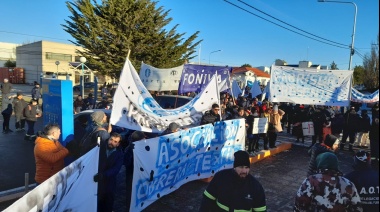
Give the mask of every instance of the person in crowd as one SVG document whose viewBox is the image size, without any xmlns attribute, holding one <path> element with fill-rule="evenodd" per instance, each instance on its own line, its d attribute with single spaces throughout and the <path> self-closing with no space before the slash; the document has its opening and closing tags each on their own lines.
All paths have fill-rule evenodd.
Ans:
<svg viewBox="0 0 380 212">
<path fill-rule="evenodd" d="M 331 129 L 332 135 L 336 136 L 336 137 L 340 138 L 340 135 L 343 131 L 344 121 L 344 117 L 340 110 L 336 110 L 338 111 L 335 111 L 335 115 L 331 117 Z"/>
<path fill-rule="evenodd" d="M 317 168 L 316 159 L 319 154 L 326 152 L 336 152 L 339 147 L 340 140 L 336 137 L 330 134 L 328 135 L 327 135 L 325 140 L 324 143 L 317 143 L 315 144 L 309 149 L 308 154 L 310 155 L 310 159 L 308 169 L 307 176 L 309 176 L 313 174 L 317 171 Z"/>
<path fill-rule="evenodd" d="M 87 97 L 88 98 L 86 98 L 82 101 L 84 101 L 84 104 L 82 110 L 89 110 L 94 108 L 95 104 L 95 100 L 92 93 L 89 93 Z"/>
<path fill-rule="evenodd" d="M 117 184 L 117 176 L 123 164 L 124 154 L 119 146 L 122 138 L 120 134 L 114 132 L 110 135 L 109 139 L 105 142 L 100 142 L 99 164 L 98 173 L 94 177 L 94 181 L 98 183 L 98 196 L 97 194 L 98 202 L 98 212 L 112 212 Z"/>
<path fill-rule="evenodd" d="M 60 144 L 59 139 L 61 132 L 59 125 L 55 124 L 47 124 L 44 128 L 42 133 L 36 138 L 34 150 L 34 155 L 35 159 L 36 167 L 35 181 L 39 184 L 43 183 L 46 180 L 64 168 L 64 158 L 70 153 L 65 147 Z"/>
<path fill-rule="evenodd" d="M 42 96 L 41 91 L 40 85 L 39 83 L 35 83 L 34 87 L 32 88 L 31 93 L 32 98 L 37 100 L 37 104 L 39 104 L 39 100 L 41 97 Z"/>
<path fill-rule="evenodd" d="M 113 130 L 111 125 L 107 123 L 107 118 L 106 114 L 102 111 L 98 110 L 100 111 L 96 111 L 91 114 L 92 125 L 87 127 L 86 131 L 83 137 L 80 142 L 80 156 L 81 156 L 85 154 L 100 143 L 105 142 L 109 139 L 110 135 L 109 133 Z"/>
<path fill-rule="evenodd" d="M 250 104 L 246 97 L 241 97 L 239 103 L 238 101 L 238 106 L 241 107 L 245 108 L 243 109 L 249 108 Z"/>
<path fill-rule="evenodd" d="M 200 125 L 202 125 L 212 123 L 212 124 L 221 120 L 219 113 L 220 108 L 218 104 L 213 104 L 211 110 L 205 112 L 201 119 L 201 121 Z"/>
<path fill-rule="evenodd" d="M 14 131 L 10 129 L 9 125 L 11 116 L 13 112 L 13 108 L 12 104 L 14 96 L 9 95 L 6 95 L 2 98 L 2 102 L 1 113 L 3 117 L 3 129 L 2 133 L 6 134 L 7 133 L 13 132 Z"/>
<path fill-rule="evenodd" d="M 221 108 L 221 120 L 228 120 L 233 119 L 233 117 L 231 113 L 229 111 L 227 106 L 223 104 L 220 108 Z"/>
<path fill-rule="evenodd" d="M 371 128 L 369 133 L 370 145 L 371 156 L 372 164 L 377 165 L 378 167 L 379 163 L 379 115 L 376 115 L 372 121 L 372 123 Z"/>
<path fill-rule="evenodd" d="M 13 105 L 15 117 L 15 125 L 16 131 L 20 131 L 25 130 L 25 118 L 23 113 L 24 109 L 27 105 L 27 103 L 23 98 L 23 94 L 20 92 L 19 91 L 16 95 L 16 97 L 13 101 Z"/>
<path fill-rule="evenodd" d="M 78 95 L 75 100 L 73 104 L 74 108 L 74 114 L 80 113 L 82 110 L 82 109 L 84 106 L 85 105 L 83 100 L 82 95 Z"/>
<path fill-rule="evenodd" d="M 282 119 L 281 120 L 282 126 L 287 129 L 287 133 L 290 134 L 292 120 L 291 120 L 293 112 L 293 109 L 290 103 L 288 102 L 286 103 L 280 103 L 279 108 L 280 109 L 284 111 L 285 113 Z"/>
<path fill-rule="evenodd" d="M 372 116 L 372 120 L 374 120 L 374 118 L 379 116 L 379 102 L 376 102 L 374 106 L 373 106 L 371 110 Z"/>
<path fill-rule="evenodd" d="M 269 115 L 269 120 L 268 118 L 269 123 L 268 132 L 269 148 L 276 148 L 275 144 L 277 139 L 277 133 L 282 132 L 281 120 L 283 116 L 285 113 L 284 111 L 278 108 L 278 105 L 274 105 L 273 109 L 270 108 L 268 111 Z"/>
<path fill-rule="evenodd" d="M 102 97 L 107 97 L 108 98 L 107 94 L 108 96 L 108 89 L 106 85 L 104 85 L 101 90 L 101 97 L 104 98 Z"/>
<path fill-rule="evenodd" d="M 323 129 L 325 125 L 326 127 L 328 121 L 327 117 L 324 111 L 323 110 L 323 106 L 317 106 L 311 117 L 313 124 L 314 130 L 314 134 L 312 137 L 312 143 L 310 147 L 316 143 L 318 137 L 319 144 L 323 142 Z"/>
<path fill-rule="evenodd" d="M 363 211 L 379 211 L 379 189 L 378 191 L 379 185 L 379 171 L 371 168 L 371 157 L 369 153 L 362 150 L 356 152 L 354 159 L 354 166 L 353 164 L 354 171 L 350 172 L 351 173 L 345 175 L 344 177 L 351 181 L 356 187 L 359 193 L 359 194 L 363 209 Z"/>
<path fill-rule="evenodd" d="M 111 107 L 111 105 L 108 101 L 108 97 L 107 96 L 103 96 L 102 98 L 102 102 L 101 100 L 98 104 L 97 102 L 96 108 L 99 109 L 110 109 Z"/>
<path fill-rule="evenodd" d="M 248 125 L 247 130 L 248 146 L 247 150 L 250 155 L 254 155 L 254 152 L 257 151 L 257 152 L 260 151 L 259 148 L 259 142 L 258 144 L 260 134 L 253 134 L 253 125 L 255 121 L 255 118 L 260 118 L 259 114 L 256 108 L 251 108 L 251 110 L 253 113 L 247 116 L 246 121 Z"/>
<path fill-rule="evenodd" d="M 353 145 L 355 141 L 355 137 L 356 133 L 358 130 L 358 125 L 360 118 L 355 110 L 355 107 L 351 107 L 349 111 L 348 111 L 344 114 L 344 118 L 343 135 L 341 144 L 340 149 L 343 150 L 347 140 L 348 137 L 349 139 L 349 151 L 353 152 Z"/>
<path fill-rule="evenodd" d="M 369 133 L 371 126 L 371 121 L 369 116 L 367 110 L 362 110 L 361 112 L 361 116 L 359 120 L 359 125 L 358 139 L 358 143 L 360 147 L 367 147 L 369 146 L 367 141 L 369 140 Z"/>
<path fill-rule="evenodd" d="M 338 158 L 334 153 L 328 152 L 317 155 L 316 160 L 318 172 L 315 174 L 309 176 L 305 179 L 296 193 L 294 211 L 298 212 L 321 211 L 362 211 L 359 194 L 354 184 L 349 180 L 343 177 L 338 167 Z"/>
<path fill-rule="evenodd" d="M 161 135 L 165 135 L 177 132 L 180 130 L 180 126 L 177 123 L 173 122 L 171 123 L 170 123 L 167 129 L 163 131 Z"/>
<path fill-rule="evenodd" d="M 27 132 L 24 138 L 26 140 L 30 140 L 35 138 L 36 137 L 34 128 L 35 122 L 38 120 L 36 119 L 42 116 L 42 115 L 40 110 L 37 105 L 38 103 L 36 99 L 31 99 L 30 103 L 24 108 L 24 112 L 23 112 L 26 119 L 26 122 L 28 127 Z"/>
<path fill-rule="evenodd" d="M 8 78 L 4 78 L 3 82 L 4 83 L 0 85 L 0 89 L 2 94 L 2 98 L 4 98 L 8 96 L 8 94 L 9 96 L 13 86 L 12 85 L 9 81 Z"/>
<path fill-rule="evenodd" d="M 305 140 L 305 136 L 303 134 L 302 124 L 303 122 L 307 122 L 309 119 L 309 117 L 307 117 L 307 113 L 305 110 L 305 109 L 304 105 L 299 105 L 297 104 L 293 110 L 293 114 L 291 118 L 293 124 L 292 133 L 292 134 L 296 136 L 296 142 L 300 142 L 300 138 L 303 144 Z"/>
<path fill-rule="evenodd" d="M 253 111 L 257 111 L 260 117 L 260 105 L 259 107 L 257 98 L 254 98 L 249 109 L 250 109 L 250 110 L 253 115 Z"/>
<path fill-rule="evenodd" d="M 204 192 L 199 212 L 228 211 L 266 211 L 266 199 L 264 190 L 259 181 L 250 174 L 250 165 L 249 154 L 245 151 L 240 150 L 234 153 L 234 161 L 233 168 L 224 170 L 217 172 Z"/>
<path fill-rule="evenodd" d="M 134 166 L 134 160 L 133 156 L 134 142 L 142 140 L 146 138 L 145 134 L 140 131 L 136 131 L 131 134 L 130 139 L 129 137 L 130 142 L 129 144 L 125 150 L 124 160 L 124 164 L 126 171 L 125 170 L 126 176 L 126 186 L 127 190 L 126 195 L 126 208 L 130 208 L 131 197 L 132 187 L 133 174 Z"/>
</svg>

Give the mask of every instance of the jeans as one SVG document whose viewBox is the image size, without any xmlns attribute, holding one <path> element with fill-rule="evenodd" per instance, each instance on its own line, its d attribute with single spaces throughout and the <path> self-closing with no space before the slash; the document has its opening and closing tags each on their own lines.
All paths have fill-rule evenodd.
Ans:
<svg viewBox="0 0 380 212">
<path fill-rule="evenodd" d="M 3 131 L 9 130 L 9 125 L 11 114 L 6 113 L 2 113 L 4 121 L 3 124 Z"/>
<path fill-rule="evenodd" d="M 28 126 L 27 135 L 28 135 L 30 136 L 35 134 L 34 131 L 34 126 L 36 121 L 34 121 L 26 120 Z"/>
</svg>

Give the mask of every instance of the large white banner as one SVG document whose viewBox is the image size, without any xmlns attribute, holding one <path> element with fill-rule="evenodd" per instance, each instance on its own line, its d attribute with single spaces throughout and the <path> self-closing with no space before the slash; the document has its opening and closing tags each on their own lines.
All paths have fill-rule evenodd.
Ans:
<svg viewBox="0 0 380 212">
<path fill-rule="evenodd" d="M 134 142 L 134 170 L 131 202 L 130 211 L 141 211 L 159 198 L 174 191 L 184 184 L 191 181 L 210 177 L 220 170 L 230 168 L 232 168 L 234 159 L 234 152 L 244 149 L 245 143 L 245 123 L 244 119 L 236 119 L 223 122 L 217 122 L 215 125 L 209 124 L 181 131 L 171 134 L 151 139 Z"/>
<path fill-rule="evenodd" d="M 89 152 L 66 167 L 35 188 L 11 205 L 4 211 L 14 212 L 18 211 L 22 212 L 27 211 L 97 211 L 97 183 L 93 182 L 93 177 L 98 171 L 99 149 L 100 148 L 96 147 Z"/>
<path fill-rule="evenodd" d="M 185 105 L 178 108 L 166 110 L 161 107 L 154 99 L 142 83 L 135 69 L 128 59 L 126 60 L 120 78 L 119 85 L 115 93 L 113 101 L 113 107 L 110 120 L 111 124 L 135 130 L 149 132 L 161 132 L 167 128 L 171 122 L 175 122 L 181 126 L 197 125 L 199 124 L 204 111 L 211 109 L 212 104 L 219 103 L 218 94 L 217 78 L 214 76 L 204 90 Z"/>
<path fill-rule="evenodd" d="M 272 102 L 288 102 L 300 104 L 322 105 L 335 106 L 348 106 L 350 102 L 349 100 L 351 84 L 351 80 L 353 71 L 345 70 L 328 70 L 308 69 L 304 69 L 282 66 L 272 66 L 270 85 L 270 98 Z"/>
<path fill-rule="evenodd" d="M 183 65 L 173 68 L 165 69 L 161 69 L 142 63 L 140 70 L 140 78 L 147 90 L 158 91 L 166 91 L 177 90 L 179 86 L 179 84 L 183 69 Z"/>
</svg>

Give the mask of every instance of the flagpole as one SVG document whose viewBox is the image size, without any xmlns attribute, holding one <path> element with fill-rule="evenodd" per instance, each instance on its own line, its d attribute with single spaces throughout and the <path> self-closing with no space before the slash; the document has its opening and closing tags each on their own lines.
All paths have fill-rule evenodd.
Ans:
<svg viewBox="0 0 380 212">
<path fill-rule="evenodd" d="M 215 71 L 215 75 L 213 76 L 215 76 L 216 84 L 217 98 L 217 102 L 220 108 L 221 105 L 220 104 L 220 94 L 218 86 L 218 78 L 217 71 Z M 219 111 L 219 113 L 218 111 L 220 118 L 220 120 L 222 120 L 221 111 L 221 107 Z"/>
</svg>

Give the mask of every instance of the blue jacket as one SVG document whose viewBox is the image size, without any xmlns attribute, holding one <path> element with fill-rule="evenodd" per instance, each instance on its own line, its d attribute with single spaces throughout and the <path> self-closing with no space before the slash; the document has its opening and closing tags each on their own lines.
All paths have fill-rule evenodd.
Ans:
<svg viewBox="0 0 380 212">
<path fill-rule="evenodd" d="M 107 152 L 108 140 L 101 143 L 99 157 L 99 169 L 98 173 L 102 175 L 102 178 L 99 180 L 98 185 L 98 192 L 101 193 L 111 193 L 115 192 L 116 188 L 117 175 L 118 175 L 123 164 L 123 159 L 124 155 L 120 147 L 115 148 L 109 156 L 107 158 Z"/>
</svg>

